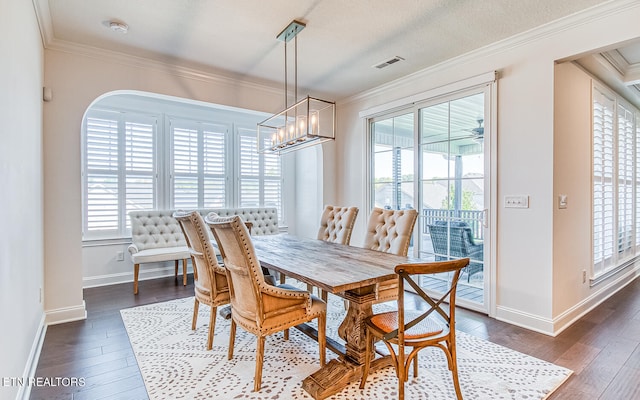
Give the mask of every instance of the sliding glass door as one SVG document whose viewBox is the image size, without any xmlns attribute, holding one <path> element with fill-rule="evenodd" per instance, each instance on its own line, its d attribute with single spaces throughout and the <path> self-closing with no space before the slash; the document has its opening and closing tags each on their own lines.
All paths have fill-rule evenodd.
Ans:
<svg viewBox="0 0 640 400">
<path fill-rule="evenodd" d="M 481 311 L 487 311 L 486 292 L 488 274 L 486 265 L 489 235 L 488 212 L 489 199 L 488 164 L 488 132 L 484 132 L 489 118 L 489 87 L 416 105 L 406 110 L 370 119 L 370 128 L 372 148 L 371 185 L 372 206 L 391 209 L 417 208 L 420 216 L 414 232 L 411 254 L 425 260 L 445 260 L 469 257 L 471 262 L 464 272 L 458 287 L 459 304 Z M 450 275 L 422 279 L 421 285 L 427 290 L 436 293 L 446 292 L 450 285 Z"/>
<path fill-rule="evenodd" d="M 420 226 L 420 257 L 435 260 L 446 260 L 469 257 L 471 261 L 462 276 L 458 289 L 459 299 L 484 308 L 485 251 L 486 225 L 485 176 L 485 93 L 481 92 L 419 108 L 419 121 L 421 167 L 420 172 L 421 213 Z M 422 285 L 426 288 L 438 292 L 447 292 L 452 276 L 444 275 L 439 277 L 423 279 Z"/>
</svg>

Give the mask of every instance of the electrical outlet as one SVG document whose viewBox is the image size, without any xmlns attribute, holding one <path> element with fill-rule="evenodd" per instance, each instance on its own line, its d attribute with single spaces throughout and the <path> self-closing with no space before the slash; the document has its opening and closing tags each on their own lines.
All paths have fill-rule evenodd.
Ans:
<svg viewBox="0 0 640 400">
<path fill-rule="evenodd" d="M 504 204 L 505 208 L 529 208 L 529 196 L 524 195 L 522 196 L 510 195 L 512 196 L 505 196 L 504 200 Z"/>
<path fill-rule="evenodd" d="M 586 284 L 587 276 L 586 270 L 583 270 L 582 273 L 582 282 Z"/>
<path fill-rule="evenodd" d="M 122 251 L 118 251 L 116 254 L 116 261 L 124 261 L 124 252 Z"/>
</svg>

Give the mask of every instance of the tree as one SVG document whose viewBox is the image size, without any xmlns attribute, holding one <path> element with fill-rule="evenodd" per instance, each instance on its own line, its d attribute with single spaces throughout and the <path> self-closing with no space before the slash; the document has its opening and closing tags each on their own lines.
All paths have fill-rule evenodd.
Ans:
<svg viewBox="0 0 640 400">
<path fill-rule="evenodd" d="M 473 192 L 466 190 L 462 190 L 462 210 L 476 210 L 475 204 L 473 200 Z M 441 207 L 443 209 L 453 209 L 455 202 L 455 188 L 454 184 L 450 184 L 449 191 L 448 202 L 447 204 L 447 199 L 443 199 Z"/>
</svg>

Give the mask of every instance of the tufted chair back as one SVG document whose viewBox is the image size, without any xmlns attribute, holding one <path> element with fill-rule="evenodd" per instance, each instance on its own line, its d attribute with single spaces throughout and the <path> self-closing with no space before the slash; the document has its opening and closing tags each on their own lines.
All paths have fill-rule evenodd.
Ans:
<svg viewBox="0 0 640 400">
<path fill-rule="evenodd" d="M 407 256 L 413 230 L 418 214 L 415 209 L 399 210 L 387 210 L 375 207 L 370 216 L 365 236 L 364 247 L 370 249 L 394 254 L 403 256 Z"/>
<path fill-rule="evenodd" d="M 136 244 L 139 251 L 157 248 L 186 246 L 186 242 L 178 222 L 173 216 L 173 210 L 149 210 L 145 211 L 133 211 L 129 213 L 131 221 L 132 235 L 132 242 Z"/>
<path fill-rule="evenodd" d="M 277 209 L 272 207 L 261 208 L 215 209 L 205 209 L 197 210 L 204 216 L 205 216 L 212 212 L 216 213 L 219 217 L 229 217 L 235 215 L 240 216 L 243 221 L 251 223 L 251 229 L 250 233 L 253 235 L 271 235 L 279 233 Z"/>
<path fill-rule="evenodd" d="M 205 297 L 208 304 L 215 299 L 218 293 L 228 291 L 228 287 L 225 269 L 218 264 L 215 252 L 209 237 L 209 229 L 201 215 L 196 211 L 191 212 L 177 212 L 173 214 L 174 218 L 178 221 L 184 233 L 194 266 L 194 284 L 196 297 Z"/>
<path fill-rule="evenodd" d="M 230 290 L 230 295 L 233 312 L 238 314 L 234 317 L 244 320 L 251 321 L 260 325 L 263 314 L 260 309 L 261 305 L 260 292 L 260 287 L 266 285 L 263 272 L 254 250 L 247 227 L 238 216 L 216 218 L 214 214 L 209 214 L 206 218 L 206 222 L 211 228 L 223 258 L 226 270 L 229 276 Z"/>
<path fill-rule="evenodd" d="M 317 235 L 317 239 L 346 245 L 349 245 L 352 232 L 357 216 L 359 209 L 356 207 L 340 207 L 328 205 L 325 208 L 321 217 L 320 227 Z"/>
<path fill-rule="evenodd" d="M 202 217 L 197 211 L 188 212 L 178 211 L 172 215 L 180 225 L 184 235 L 190 253 L 194 268 L 194 283 L 195 295 L 194 310 L 192 320 L 192 330 L 196 329 L 199 305 L 201 302 L 211 307 L 210 313 L 209 328 L 207 339 L 207 349 L 211 351 L 213 343 L 217 306 L 230 303 L 229 287 L 225 269 L 219 265 L 210 239 L 209 230 Z"/>
</svg>

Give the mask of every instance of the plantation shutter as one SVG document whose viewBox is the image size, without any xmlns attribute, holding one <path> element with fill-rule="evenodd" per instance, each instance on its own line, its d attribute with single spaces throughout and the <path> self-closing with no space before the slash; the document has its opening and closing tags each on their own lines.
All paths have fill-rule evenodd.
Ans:
<svg viewBox="0 0 640 400">
<path fill-rule="evenodd" d="M 593 220 L 593 245 L 594 275 L 601 273 L 613 263 L 614 249 L 614 151 L 614 100 L 594 86 L 593 93 Z"/>
<path fill-rule="evenodd" d="M 118 166 L 118 115 L 113 113 L 113 117 L 87 117 L 86 124 L 86 139 L 85 143 L 86 169 L 85 179 L 86 183 L 85 231 L 88 233 L 94 231 L 104 231 L 116 233 L 119 227 L 119 212 L 118 189 L 119 179 Z"/>
<path fill-rule="evenodd" d="M 635 251 L 634 200 L 634 177 L 635 155 L 635 136 L 633 120 L 633 112 L 625 105 L 618 103 L 618 122 L 617 129 L 618 151 L 618 219 L 617 239 L 618 247 L 619 259 L 625 259 L 634 255 Z"/>
<path fill-rule="evenodd" d="M 172 136 L 172 153 L 173 207 L 177 209 L 191 209 L 207 207 L 225 207 L 227 203 L 226 198 L 226 136 L 227 126 L 220 124 L 209 124 L 186 121 L 171 120 Z"/>
<path fill-rule="evenodd" d="M 85 122 L 86 126 L 84 161 L 84 224 L 83 229 L 87 237 L 118 237 L 128 235 L 130 227 L 128 212 L 139 209 L 152 209 L 155 205 L 156 176 L 154 156 L 157 125 L 157 117 L 128 113 L 111 112 L 97 110 L 88 114 Z"/>
<path fill-rule="evenodd" d="M 192 129 L 176 127 L 172 126 L 173 134 L 173 175 L 173 207 L 182 210 L 194 209 L 198 207 L 198 133 L 197 129 Z"/>
<path fill-rule="evenodd" d="M 130 219 L 127 217 L 129 212 L 135 210 L 155 209 L 155 169 L 154 158 L 155 148 L 154 143 L 156 123 L 149 123 L 133 122 L 127 121 L 125 125 L 125 170 L 126 202 L 124 218 L 126 229 L 130 230 Z"/>
<path fill-rule="evenodd" d="M 239 203 L 240 207 L 276 207 L 280 220 L 282 220 L 282 179 L 281 160 L 279 156 L 272 154 L 259 154 L 257 151 L 257 145 L 256 130 L 245 128 L 238 128 L 239 148 Z M 265 138 L 265 142 L 268 142 L 268 138 Z"/>
<path fill-rule="evenodd" d="M 239 136 L 240 142 L 240 175 L 239 179 L 240 191 L 239 189 L 240 196 L 239 203 L 240 207 L 260 207 L 260 168 L 259 155 L 257 152 L 256 136 L 250 136 L 245 132 Z"/>
</svg>

